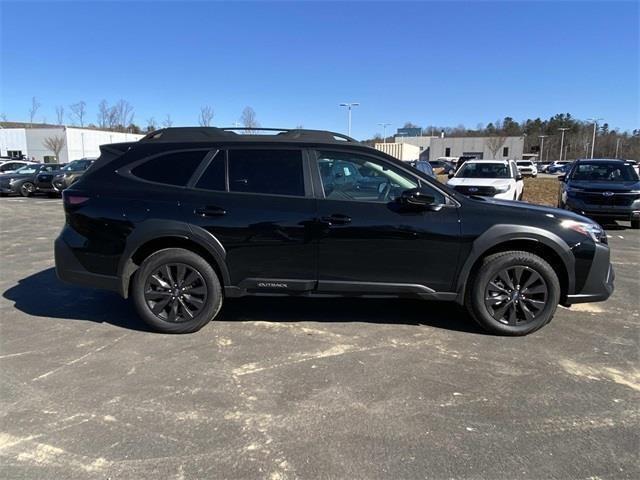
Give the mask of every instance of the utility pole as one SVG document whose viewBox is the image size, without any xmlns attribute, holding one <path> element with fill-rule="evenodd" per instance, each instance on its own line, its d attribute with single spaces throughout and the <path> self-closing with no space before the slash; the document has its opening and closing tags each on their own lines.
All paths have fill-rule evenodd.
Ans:
<svg viewBox="0 0 640 480">
<path fill-rule="evenodd" d="M 561 131 L 561 139 L 560 152 L 560 156 L 559 160 L 562 161 L 563 153 L 564 139 L 564 135 L 566 130 L 568 130 L 570 129 L 566 127 L 562 127 L 557 129 Z M 565 154 L 565 158 L 566 160 L 566 156 Z"/>
<path fill-rule="evenodd" d="M 594 122 L 593 123 L 593 134 L 591 146 L 591 154 L 590 158 L 593 159 L 594 157 L 595 144 L 598 121 L 603 120 L 602 118 L 591 118 L 587 120 Z"/>
<path fill-rule="evenodd" d="M 352 108 L 360 105 L 361 104 L 354 102 L 350 102 L 352 103 L 342 103 L 338 106 L 343 106 L 348 108 L 348 135 L 351 136 L 352 116 Z"/>
<path fill-rule="evenodd" d="M 548 137 L 548 135 L 540 135 L 537 137 L 541 139 L 541 143 L 539 157 L 539 161 L 543 161 L 544 145 L 544 138 Z"/>
<path fill-rule="evenodd" d="M 616 141 L 616 147 L 615 154 L 615 158 L 619 158 L 618 155 L 619 153 L 620 139 L 619 137 Z"/>
<path fill-rule="evenodd" d="M 383 130 L 383 144 L 386 144 L 386 127 L 392 124 L 390 123 L 379 123 L 376 125 L 382 126 Z"/>
</svg>

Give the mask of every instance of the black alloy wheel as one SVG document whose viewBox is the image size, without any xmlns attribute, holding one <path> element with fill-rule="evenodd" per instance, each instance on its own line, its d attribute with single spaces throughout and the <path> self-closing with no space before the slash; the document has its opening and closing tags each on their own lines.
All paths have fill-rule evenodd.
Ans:
<svg viewBox="0 0 640 480">
<path fill-rule="evenodd" d="M 516 326 L 531 322 L 544 310 L 548 297 L 548 287 L 544 279 L 538 272 L 527 266 L 511 266 L 499 271 L 487 285 L 485 291 L 485 306 L 493 318 L 499 322 L 512 326 Z"/>
<path fill-rule="evenodd" d="M 207 300 L 207 288 L 202 274 L 192 266 L 182 263 L 166 263 L 147 276 L 144 292 L 145 301 L 151 312 L 161 320 L 175 323 L 179 323 L 191 320 L 200 314 Z"/>
</svg>

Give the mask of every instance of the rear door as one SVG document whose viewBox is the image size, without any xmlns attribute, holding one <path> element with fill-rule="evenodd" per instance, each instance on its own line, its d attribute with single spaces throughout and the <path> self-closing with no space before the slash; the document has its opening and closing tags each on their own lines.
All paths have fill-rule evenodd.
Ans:
<svg viewBox="0 0 640 480">
<path fill-rule="evenodd" d="M 314 239 L 315 200 L 311 191 L 307 157 L 301 148 L 272 147 L 243 148 L 221 149 L 209 160 L 202 173 L 185 195 L 184 211 L 188 222 L 204 229 L 216 237 L 224 249 L 232 284 L 251 291 L 276 292 L 307 291 L 315 288 L 317 273 L 317 243 Z"/>
<path fill-rule="evenodd" d="M 420 293 L 434 291 L 450 291 L 457 266 L 460 230 L 457 208 L 442 192 L 418 177 L 378 156 L 337 150 L 320 150 L 314 153 L 314 173 L 318 179 L 318 218 L 322 228 L 319 241 L 318 290 L 328 292 L 369 292 L 388 293 L 414 291 Z M 436 210 L 409 211 L 401 209 L 396 200 L 402 191 L 417 187 L 427 189 L 443 207 Z"/>
</svg>

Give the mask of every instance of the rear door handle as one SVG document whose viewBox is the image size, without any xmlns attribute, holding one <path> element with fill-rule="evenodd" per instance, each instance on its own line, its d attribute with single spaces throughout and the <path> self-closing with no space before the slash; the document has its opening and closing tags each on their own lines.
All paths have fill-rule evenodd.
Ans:
<svg viewBox="0 0 640 480">
<path fill-rule="evenodd" d="M 226 215 L 227 211 L 222 208 L 213 206 L 207 206 L 203 207 L 195 208 L 194 213 L 197 215 L 203 217 L 217 217 Z"/>
<path fill-rule="evenodd" d="M 352 219 L 348 216 L 343 214 L 332 214 L 334 215 L 322 217 L 321 220 L 332 225 L 345 225 L 351 223 Z"/>
</svg>

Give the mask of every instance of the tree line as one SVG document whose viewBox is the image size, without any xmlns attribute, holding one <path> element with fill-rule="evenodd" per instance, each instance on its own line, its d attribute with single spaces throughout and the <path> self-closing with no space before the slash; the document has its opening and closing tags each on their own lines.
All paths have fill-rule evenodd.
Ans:
<svg viewBox="0 0 640 480">
<path fill-rule="evenodd" d="M 562 142 L 562 158 L 570 160 L 591 156 L 594 121 L 576 119 L 569 113 L 561 113 L 544 120 L 540 118 L 528 119 L 519 122 L 508 116 L 487 124 L 478 124 L 475 129 L 466 128 L 463 124 L 453 127 L 430 125 L 422 127 L 411 122 L 404 123 L 404 128 L 420 128 L 423 136 L 439 136 L 443 134 L 450 137 L 496 137 L 496 144 L 503 144 L 500 140 L 510 136 L 524 136 L 524 153 L 539 153 L 541 160 L 558 160 L 560 156 L 560 147 Z M 617 158 L 640 159 L 640 129 L 635 129 L 630 132 L 611 128 L 607 122 L 601 121 L 596 124 L 596 134 L 594 158 Z M 372 139 L 364 140 L 370 144 L 383 140 L 379 134 Z M 564 132 L 564 140 L 562 136 L 562 128 Z M 543 143 L 544 151 L 540 151 Z M 392 137 L 387 139 L 393 141 Z"/>
</svg>

